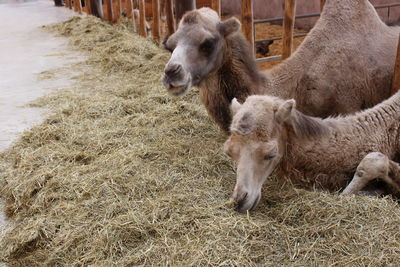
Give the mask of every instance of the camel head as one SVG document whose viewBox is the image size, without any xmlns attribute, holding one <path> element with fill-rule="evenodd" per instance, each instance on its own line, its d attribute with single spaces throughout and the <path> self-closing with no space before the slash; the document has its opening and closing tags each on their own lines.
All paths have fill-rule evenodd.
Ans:
<svg viewBox="0 0 400 267">
<path fill-rule="evenodd" d="M 275 97 L 254 95 L 247 98 L 247 100 L 241 105 L 234 97 L 231 104 L 231 110 L 233 117 L 230 136 L 224 145 L 224 152 L 234 160 L 237 164 L 237 182 L 233 193 L 233 197 L 237 204 L 240 212 L 254 209 L 260 201 L 262 186 L 274 169 L 281 161 L 285 152 L 286 144 L 292 133 L 301 140 L 304 138 L 308 138 L 327 133 L 327 127 L 318 119 L 306 116 L 299 112 L 295 108 L 295 100 L 283 100 Z"/>
<path fill-rule="evenodd" d="M 172 53 L 170 59 L 166 65 L 163 79 L 163 83 L 170 93 L 177 96 L 186 93 L 192 86 L 197 86 L 210 74 L 217 70 L 222 64 L 224 53 L 225 38 L 236 32 L 240 29 L 240 22 L 235 18 L 231 18 L 221 22 L 217 13 L 211 9 L 207 8 L 200 9 L 191 11 L 185 14 L 179 24 L 178 30 L 164 41 L 164 47 Z"/>
</svg>

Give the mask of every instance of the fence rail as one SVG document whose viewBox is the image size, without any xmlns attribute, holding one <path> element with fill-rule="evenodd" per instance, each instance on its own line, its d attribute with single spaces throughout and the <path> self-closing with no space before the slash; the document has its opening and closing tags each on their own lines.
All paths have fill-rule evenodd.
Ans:
<svg viewBox="0 0 400 267">
<path fill-rule="evenodd" d="M 241 19 L 242 17 L 242 30 L 244 35 L 253 49 L 253 54 L 255 45 L 257 43 L 269 40 L 283 40 L 282 51 L 282 55 L 277 55 L 256 59 L 257 62 L 266 62 L 284 59 L 290 56 L 292 52 L 293 42 L 293 38 L 305 37 L 307 33 L 294 34 L 294 23 L 296 19 L 318 17 L 322 13 L 315 13 L 295 15 L 296 0 L 284 0 L 284 16 L 276 18 L 253 20 L 253 0 L 241 0 L 242 8 Z M 166 35 L 170 35 L 175 31 L 176 23 L 173 13 L 173 0 L 161 0 L 164 5 L 164 20 L 161 22 L 161 15 L 160 0 L 151 0 L 151 8 L 149 9 L 152 14 L 151 17 L 153 21 L 152 28 L 152 36 L 155 41 L 160 42 L 162 36 L 160 30 L 161 24 L 165 23 Z M 134 8 L 136 3 L 135 0 L 104 0 L 104 4 L 101 7 L 104 12 L 104 18 L 112 23 L 116 23 L 123 13 L 128 18 L 135 20 Z M 283 36 L 279 37 L 275 37 L 259 40 L 255 40 L 255 25 L 263 23 L 277 22 L 283 20 Z M 146 20 L 146 0 L 138 0 L 139 15 L 140 19 L 138 24 L 136 30 L 141 36 L 147 37 Z M 90 0 L 65 0 L 65 6 L 79 13 L 85 12 L 91 14 Z M 397 53 L 395 68 L 395 72 L 392 83 L 392 91 L 394 92 L 400 88 L 400 44 Z M 215 10 L 221 15 L 221 0 L 209 0 L 210 4 L 209 6 Z M 394 3 L 390 4 L 378 5 L 374 8 L 379 9 L 387 8 L 390 16 L 390 9 L 394 7 L 399 7 L 400 3 Z M 320 10 L 322 11 L 326 0 L 320 0 Z"/>
<path fill-rule="evenodd" d="M 285 19 L 293 20 L 298 19 L 314 17 L 320 17 L 321 13 L 308 13 L 310 14 L 305 14 L 293 16 L 285 17 L 281 17 L 268 19 L 264 19 L 254 20 L 254 24 L 268 23 L 273 22 L 283 21 L 285 25 Z M 276 56 L 272 56 L 261 58 L 255 59 L 259 62 L 265 62 L 283 59 L 287 58 L 288 52 L 288 45 L 282 47 L 282 55 Z M 375 9 L 379 9 L 388 8 L 388 17 L 390 14 L 390 8 L 395 7 L 399 7 L 400 3 L 393 3 L 389 4 L 377 5 L 376 4 Z M 297 38 L 306 36 L 306 33 L 297 34 L 293 34 L 293 28 L 284 28 L 284 36 L 288 36 L 291 32 L 293 38 Z M 270 40 L 281 40 L 285 37 L 272 37 L 265 39 L 258 40 L 252 39 L 254 40 L 248 39 L 249 42 L 254 45 L 256 43 L 265 41 Z M 320 9 L 322 13 L 324 3 L 325 5 L 325 0 L 320 0 Z M 287 0 L 285 0 L 285 15 L 286 13 Z M 255 36 L 255 30 L 252 35 Z M 289 56 L 292 52 L 290 49 Z M 242 22 L 245 23 L 247 22 Z"/>
</svg>

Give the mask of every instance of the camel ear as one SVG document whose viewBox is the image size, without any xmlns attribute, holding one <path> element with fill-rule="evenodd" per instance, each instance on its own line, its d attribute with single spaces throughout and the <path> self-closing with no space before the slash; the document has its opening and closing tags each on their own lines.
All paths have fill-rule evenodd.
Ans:
<svg viewBox="0 0 400 267">
<path fill-rule="evenodd" d="M 254 115 L 250 112 L 246 112 L 243 114 L 241 114 L 241 116 L 237 118 L 234 118 L 234 119 L 231 126 L 231 132 L 236 132 L 242 135 L 248 135 L 252 132 L 255 127 L 256 123 Z"/>
<path fill-rule="evenodd" d="M 295 108 L 296 101 L 292 99 L 286 101 L 282 104 L 281 104 L 276 112 L 275 117 L 277 123 L 281 124 L 287 122 L 293 129 L 296 135 L 301 138 L 307 139 L 319 136 L 324 136 L 329 134 L 330 130 L 329 125 L 321 119 L 305 115 L 297 110 Z"/>
<path fill-rule="evenodd" d="M 286 121 L 291 117 L 292 111 L 295 107 L 295 103 L 296 103 L 294 99 L 289 99 L 291 100 L 287 100 L 282 104 L 278 107 L 278 109 L 275 114 L 275 118 L 277 122 L 277 123 L 281 124 Z"/>
<path fill-rule="evenodd" d="M 236 32 L 240 29 L 241 24 L 239 20 L 234 17 L 232 17 L 224 21 L 218 23 L 217 28 L 221 35 L 225 37 L 226 37 Z"/>
<path fill-rule="evenodd" d="M 236 98 L 233 98 L 231 102 L 231 106 L 230 107 L 232 115 L 235 115 L 241 107 L 243 105 L 239 103 Z"/>
</svg>

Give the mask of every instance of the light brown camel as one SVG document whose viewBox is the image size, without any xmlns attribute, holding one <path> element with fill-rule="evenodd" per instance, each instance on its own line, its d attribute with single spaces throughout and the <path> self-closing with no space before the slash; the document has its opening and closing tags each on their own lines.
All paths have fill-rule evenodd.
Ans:
<svg viewBox="0 0 400 267">
<path fill-rule="evenodd" d="M 389 160 L 397 158 L 400 154 L 400 91 L 388 99 L 374 107 L 359 113 L 342 117 L 322 119 L 305 115 L 295 108 L 296 101 L 292 99 L 286 100 L 266 95 L 260 96 L 249 96 L 243 105 L 233 99 L 231 107 L 233 116 L 231 128 L 231 135 L 224 145 L 224 150 L 237 164 L 237 182 L 234 190 L 233 197 L 237 202 L 240 211 L 250 210 L 256 206 L 260 199 L 262 185 L 275 168 L 278 177 L 287 177 L 295 184 L 308 188 L 321 188 L 331 191 L 343 189 L 350 181 L 354 177 L 349 186 L 344 190 L 343 194 L 355 193 L 362 189 L 368 182 L 378 178 L 386 182 L 377 187 L 385 193 L 400 193 L 400 167 L 396 162 Z"/>
<path fill-rule="evenodd" d="M 178 30 L 164 42 L 166 48 L 173 53 L 165 68 L 163 84 L 173 96 L 184 94 L 193 86 L 200 87 L 200 97 L 209 114 L 227 134 L 231 120 L 229 109 L 230 102 L 235 96 L 241 103 L 251 94 L 267 94 L 277 96 L 285 99 L 294 98 L 300 111 L 312 116 L 325 117 L 330 115 L 352 113 L 379 103 L 389 97 L 398 37 L 400 28 L 387 26 L 381 21 L 372 5 L 366 0 L 328 0 L 320 19 L 301 45 L 291 57 L 266 72 L 259 72 L 247 42 L 239 31 L 240 23 L 234 17 L 221 22 L 216 12 L 207 8 L 192 11 L 187 13 L 180 22 Z"/>
</svg>

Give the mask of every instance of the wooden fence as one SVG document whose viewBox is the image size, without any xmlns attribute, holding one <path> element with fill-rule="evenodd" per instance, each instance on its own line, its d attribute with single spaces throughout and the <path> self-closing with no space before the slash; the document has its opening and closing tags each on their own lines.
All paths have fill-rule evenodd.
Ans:
<svg viewBox="0 0 400 267">
<path fill-rule="evenodd" d="M 293 38 L 307 35 L 301 34 L 294 35 L 294 25 L 295 19 L 320 16 L 320 13 L 295 16 L 296 0 L 284 0 L 284 16 L 280 18 L 253 20 L 253 0 L 242 0 L 242 11 L 241 15 L 242 25 L 242 31 L 254 51 L 255 43 L 267 40 L 283 40 L 282 51 L 282 55 L 271 56 L 257 59 L 257 62 L 262 62 L 289 58 L 292 53 L 293 45 Z M 134 11 L 134 7 L 138 8 L 140 21 L 137 24 L 136 30 L 142 37 L 147 37 L 146 22 L 146 18 L 152 19 L 151 35 L 154 40 L 158 42 L 163 38 L 160 29 L 162 25 L 165 30 L 163 35 L 171 35 L 175 30 L 177 22 L 174 19 L 174 13 L 173 0 L 103 0 L 103 7 L 104 19 L 112 23 L 118 22 L 122 15 L 130 19 L 135 20 Z M 275 22 L 278 21 L 283 21 L 283 36 L 260 40 L 255 40 L 255 29 L 254 25 L 260 23 Z M 65 6 L 75 11 L 75 12 L 91 14 L 90 0 L 66 0 Z M 400 35 L 395 67 L 395 73 L 392 83 L 392 93 L 396 92 L 400 87 Z M 197 8 L 205 6 L 210 7 L 217 11 L 221 16 L 221 0 L 197 0 Z M 391 7 L 400 6 L 400 4 L 391 4 L 376 6 L 376 8 L 387 8 L 389 13 Z M 322 12 L 326 0 L 320 0 L 320 11 Z M 164 10 L 161 10 L 161 3 Z M 161 13 L 163 18 L 161 20 Z"/>
<path fill-rule="evenodd" d="M 177 23 L 174 19 L 173 12 L 173 0 L 103 0 L 102 11 L 103 9 L 104 19 L 112 23 L 118 22 L 122 15 L 130 19 L 134 19 L 134 7 L 137 7 L 139 14 L 139 19 L 138 28 L 135 30 L 142 36 L 147 38 L 146 23 L 146 18 L 152 19 L 152 25 L 151 29 L 152 37 L 155 41 L 160 41 L 161 37 L 161 33 L 160 29 L 163 25 L 167 29 L 166 34 L 171 35 L 174 31 Z M 65 0 L 65 7 L 72 9 L 80 14 L 84 13 L 91 14 L 90 0 Z M 221 5 L 220 0 L 198 0 L 197 7 L 210 7 L 217 11 L 220 16 L 221 13 Z M 161 21 L 161 15 L 165 18 Z M 162 5 L 163 10 L 160 9 Z"/>
</svg>

